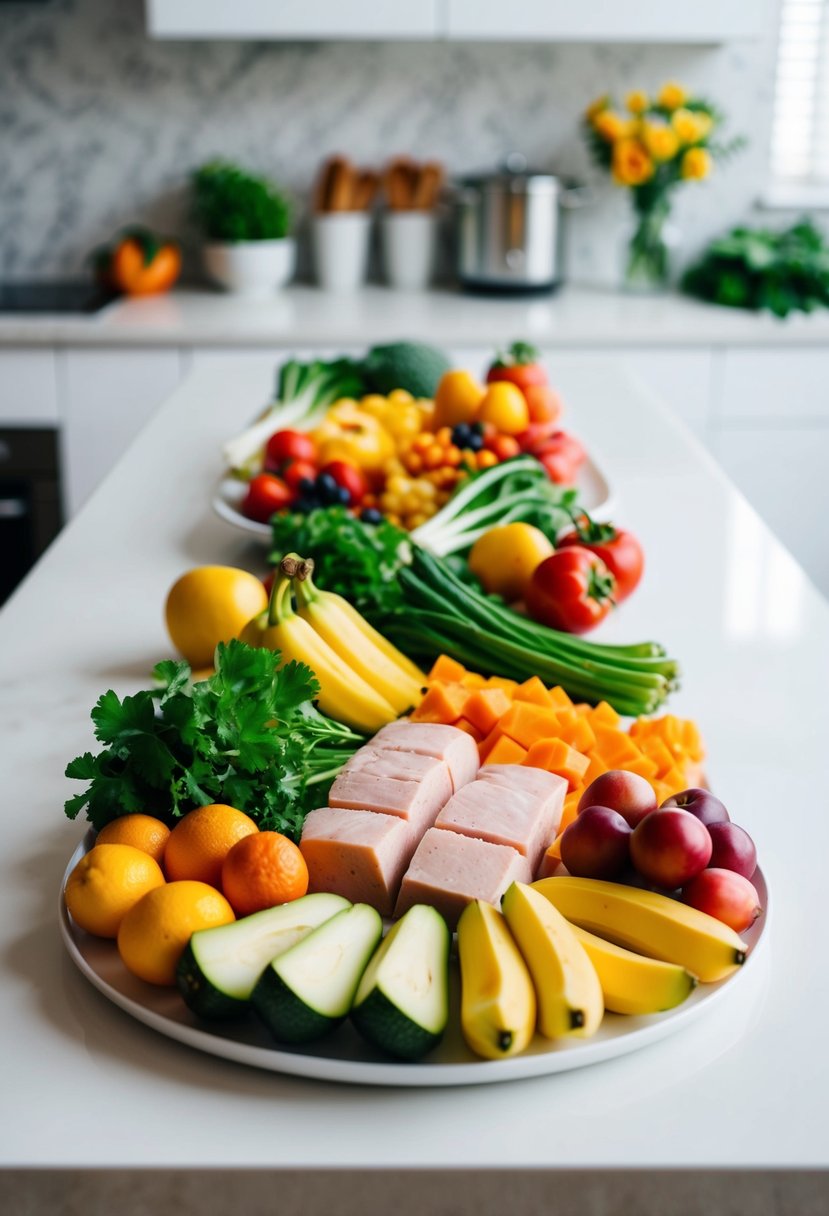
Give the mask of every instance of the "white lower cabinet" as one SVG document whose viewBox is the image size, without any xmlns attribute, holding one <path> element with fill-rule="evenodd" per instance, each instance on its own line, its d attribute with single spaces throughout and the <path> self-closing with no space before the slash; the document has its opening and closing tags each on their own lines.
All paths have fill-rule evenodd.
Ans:
<svg viewBox="0 0 829 1216">
<path fill-rule="evenodd" d="M 155 411 L 179 384 L 182 373 L 182 355 L 177 349 L 108 348 L 104 350 L 65 350 L 58 354 L 58 378 L 62 427 L 62 451 L 64 498 L 67 518 L 75 513 L 115 464 Z"/>
</svg>

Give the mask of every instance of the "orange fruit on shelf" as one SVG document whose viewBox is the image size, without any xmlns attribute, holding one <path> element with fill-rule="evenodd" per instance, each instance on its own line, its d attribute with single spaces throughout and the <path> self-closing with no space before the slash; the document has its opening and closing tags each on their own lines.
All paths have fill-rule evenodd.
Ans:
<svg viewBox="0 0 829 1216">
<path fill-rule="evenodd" d="M 481 403 L 478 417 L 480 421 L 492 424 L 498 432 L 510 435 L 516 435 L 527 429 L 529 422 L 529 409 L 523 393 L 517 386 L 507 381 L 497 381 L 490 384 Z"/>
<path fill-rule="evenodd" d="M 170 834 L 170 829 L 162 820 L 139 812 L 122 816 L 112 821 L 99 831 L 96 838 L 96 845 L 107 844 L 127 844 L 148 854 L 161 865 L 166 844 Z"/>
<path fill-rule="evenodd" d="M 166 884 L 159 864 L 146 852 L 126 844 L 116 843 L 95 845 L 75 866 L 67 881 L 64 894 L 67 909 L 78 926 L 96 936 L 115 938 L 124 915 L 147 893 Z"/>
<path fill-rule="evenodd" d="M 164 851 L 164 868 L 169 881 L 192 880 L 199 881 L 220 889 L 222 865 L 231 847 L 244 837 L 258 832 L 258 827 L 248 816 L 233 807 L 222 804 L 210 804 L 189 812 L 172 829 Z"/>
<path fill-rule="evenodd" d="M 473 422 L 478 416 L 478 412 L 485 390 L 466 369 L 453 369 L 443 374 L 436 389 L 433 404 L 432 425 L 435 430 L 445 426 L 453 427 L 459 424 Z"/>
<path fill-rule="evenodd" d="M 237 915 L 243 916 L 300 898 L 306 894 L 309 881 L 307 865 L 299 848 L 287 836 L 271 831 L 263 831 L 241 839 L 228 853 L 222 867 L 222 889 Z"/>
<path fill-rule="evenodd" d="M 151 891 L 136 903 L 124 917 L 117 935 L 118 950 L 124 964 L 133 974 L 150 983 L 162 986 L 174 986 L 177 964 L 192 934 L 196 931 L 229 923 L 236 919 L 231 906 L 222 894 L 205 883 L 193 881 L 175 881 Z"/>
<path fill-rule="evenodd" d="M 267 595 L 261 581 L 247 571 L 226 566 L 205 566 L 192 569 L 179 578 L 170 589 L 165 603 L 165 617 L 167 629 L 173 644 L 193 668 L 211 668 L 215 649 L 219 642 L 226 642 L 238 636 L 246 624 L 267 607 Z"/>
</svg>

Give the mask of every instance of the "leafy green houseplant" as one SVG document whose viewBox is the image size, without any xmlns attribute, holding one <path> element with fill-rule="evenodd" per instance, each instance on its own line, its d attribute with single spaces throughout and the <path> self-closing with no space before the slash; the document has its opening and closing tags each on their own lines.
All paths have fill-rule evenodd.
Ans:
<svg viewBox="0 0 829 1216">
<path fill-rule="evenodd" d="M 206 238 L 204 249 L 205 266 L 211 278 L 227 289 L 241 294 L 257 296 L 269 295 L 288 281 L 293 273 L 295 258 L 294 242 L 289 235 L 291 215 L 290 204 L 285 194 L 266 178 L 252 174 L 229 162 L 212 161 L 195 170 L 191 182 L 194 219 Z"/>
<path fill-rule="evenodd" d="M 767 310 L 782 318 L 794 311 L 810 312 L 816 308 L 829 306 L 829 244 L 820 231 L 808 220 L 802 220 L 793 226 L 780 232 L 739 227 L 714 241 L 700 258 L 685 274 L 682 285 L 687 293 L 711 302 L 751 310 Z"/>
</svg>

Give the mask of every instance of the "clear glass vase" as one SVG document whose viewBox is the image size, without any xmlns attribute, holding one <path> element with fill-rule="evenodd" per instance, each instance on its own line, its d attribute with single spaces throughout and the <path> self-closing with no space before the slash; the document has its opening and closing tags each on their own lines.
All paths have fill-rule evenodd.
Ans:
<svg viewBox="0 0 829 1216">
<path fill-rule="evenodd" d="M 660 293 L 668 290 L 674 278 L 676 258 L 679 242 L 679 232 L 670 222 L 670 207 L 667 200 L 659 200 L 648 209 L 635 209 L 632 226 L 628 227 L 624 249 L 623 284 L 625 290 L 643 293 Z"/>
</svg>

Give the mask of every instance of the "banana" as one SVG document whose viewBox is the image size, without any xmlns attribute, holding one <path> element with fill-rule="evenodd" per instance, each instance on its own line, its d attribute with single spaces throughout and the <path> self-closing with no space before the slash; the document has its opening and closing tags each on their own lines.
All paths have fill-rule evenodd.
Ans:
<svg viewBox="0 0 829 1216">
<path fill-rule="evenodd" d="M 630 1015 L 646 1015 L 669 1010 L 682 1003 L 696 986 L 696 977 L 679 965 L 648 958 L 608 942 L 574 925 L 573 931 L 595 967 L 603 993 L 605 1008 L 616 1013 Z"/>
<path fill-rule="evenodd" d="M 457 927 L 461 980 L 461 1029 L 471 1051 L 487 1059 L 502 1059 L 522 1052 L 534 1036 L 536 1017 L 536 994 L 526 966 L 500 912 L 490 904 L 475 900 L 464 909 Z"/>
<path fill-rule="evenodd" d="M 241 640 L 252 646 L 280 652 L 283 663 L 293 660 L 305 664 L 312 669 L 320 685 L 318 704 L 323 712 L 356 730 L 372 734 L 399 716 L 392 705 L 341 659 L 339 655 L 318 635 L 310 625 L 293 611 L 290 601 L 291 576 L 283 572 L 275 581 L 269 608 L 249 622 L 240 635 Z"/>
<path fill-rule="evenodd" d="M 702 982 L 716 982 L 731 974 L 746 960 L 747 946 L 732 929 L 710 916 L 664 895 L 607 881 L 562 876 L 543 879 L 533 883 L 534 889 L 552 903 L 562 915 L 579 926 L 620 945 L 652 958 L 679 965 L 694 975 Z"/>
<path fill-rule="evenodd" d="M 298 614 L 352 669 L 383 696 L 400 715 L 420 703 L 425 676 L 365 621 L 348 602 L 338 595 L 320 590 L 314 586 L 309 573 L 302 577 L 301 568 L 295 583 Z M 302 565 L 306 568 L 312 565 L 307 562 Z"/>
<path fill-rule="evenodd" d="M 565 1036 L 589 1037 L 596 1032 L 602 1020 L 604 1009 L 602 990 L 596 970 L 567 920 L 531 886 L 514 881 L 503 896 L 502 907 L 507 924 L 524 958 L 535 986 L 538 1004 L 538 1028 L 547 1038 L 555 1039 Z"/>
</svg>

